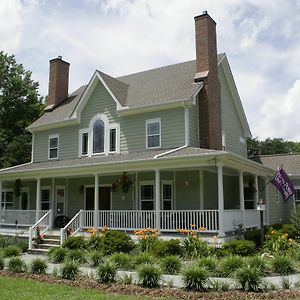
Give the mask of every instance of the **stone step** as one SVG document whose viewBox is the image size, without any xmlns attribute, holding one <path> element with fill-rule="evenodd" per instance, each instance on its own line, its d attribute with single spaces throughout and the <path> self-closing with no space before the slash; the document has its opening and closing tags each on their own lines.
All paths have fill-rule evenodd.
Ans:
<svg viewBox="0 0 300 300">
<path fill-rule="evenodd" d="M 43 239 L 44 239 L 59 240 L 60 242 L 60 236 L 58 235 L 45 234 L 47 235 L 43 235 Z"/>
<path fill-rule="evenodd" d="M 35 249 L 50 249 L 59 245 L 48 244 L 42 243 L 44 244 L 38 244 Z"/>
<path fill-rule="evenodd" d="M 47 249 L 43 249 L 36 248 L 26 251 L 31 254 L 47 255 L 47 254 L 49 250 Z"/>
<path fill-rule="evenodd" d="M 42 244 L 50 244 L 56 246 L 60 246 L 60 240 L 48 238 L 43 238 L 43 240 Z"/>
</svg>

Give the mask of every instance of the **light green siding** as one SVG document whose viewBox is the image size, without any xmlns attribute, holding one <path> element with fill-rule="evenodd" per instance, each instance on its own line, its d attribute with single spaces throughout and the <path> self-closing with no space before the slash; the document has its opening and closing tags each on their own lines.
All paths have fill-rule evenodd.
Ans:
<svg viewBox="0 0 300 300">
<path fill-rule="evenodd" d="M 269 201 L 269 224 L 282 223 L 287 222 L 292 213 L 294 208 L 294 204 L 293 197 L 291 198 L 286 202 L 285 202 L 280 194 L 276 198 L 276 191 L 275 187 L 271 184 L 268 185 Z"/>
<path fill-rule="evenodd" d="M 204 171 L 203 174 L 203 178 L 204 198 L 204 209 L 218 209 L 218 181 L 217 174 L 216 172 L 212 172 Z"/>
<path fill-rule="evenodd" d="M 184 108 L 179 108 L 177 109 L 167 110 L 136 115 L 129 116 L 120 118 L 121 138 L 121 151 L 127 152 L 134 151 L 140 151 L 146 149 L 146 120 L 160 118 L 161 120 L 161 148 L 173 148 L 183 146 L 185 141 L 184 136 Z"/>
<path fill-rule="evenodd" d="M 189 130 L 190 142 L 190 146 L 195 147 L 199 147 L 199 121 L 198 117 L 199 115 L 197 106 L 193 106 L 189 108 Z"/>
<path fill-rule="evenodd" d="M 240 120 L 231 94 L 222 68 L 219 68 L 219 77 L 221 85 L 221 99 L 222 121 L 222 130 L 225 134 L 226 138 L 226 151 L 234 152 L 242 156 L 247 157 L 247 152 L 246 143 L 241 142 L 239 138 L 244 138 L 243 128 Z"/>
<path fill-rule="evenodd" d="M 235 209 L 239 209 L 240 207 L 239 194 L 239 180 L 238 176 L 228 176 L 224 175 L 223 177 L 223 181 L 224 189 L 223 187 L 224 195 L 224 209 L 231 209 L 229 210 Z"/>
<path fill-rule="evenodd" d="M 79 130 L 88 128 L 91 120 L 96 114 L 101 113 L 106 115 L 110 123 L 116 123 L 120 124 L 120 152 L 142 151 L 146 150 L 146 120 L 160 118 L 161 120 L 161 148 L 174 148 L 184 145 L 184 108 L 174 109 L 121 117 L 116 114 L 116 103 L 102 84 L 98 83 L 86 104 L 81 114 L 81 123 L 78 125 L 68 126 L 55 129 L 41 131 L 35 133 L 34 140 L 34 161 L 48 161 L 48 143 L 49 135 L 59 134 L 59 150 L 58 159 L 63 160 L 77 158 L 79 154 Z"/>
</svg>

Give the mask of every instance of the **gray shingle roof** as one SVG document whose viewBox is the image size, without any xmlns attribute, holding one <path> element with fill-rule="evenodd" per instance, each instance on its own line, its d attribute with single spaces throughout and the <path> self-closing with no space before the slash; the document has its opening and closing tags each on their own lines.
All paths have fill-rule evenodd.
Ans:
<svg viewBox="0 0 300 300">
<path fill-rule="evenodd" d="M 253 160 L 262 164 L 267 167 L 274 169 L 274 172 L 278 167 L 283 166 L 283 169 L 290 175 L 300 175 L 300 154 L 284 154 L 282 155 L 261 155 L 263 156 L 253 158 Z"/>
<path fill-rule="evenodd" d="M 42 170 L 53 169 L 57 169 L 63 167 L 81 167 L 94 165 L 98 165 L 110 163 L 131 162 L 135 162 L 139 160 L 155 159 L 155 156 L 166 152 L 173 149 L 160 149 L 158 150 L 151 150 L 145 151 L 135 152 L 124 154 L 118 154 L 105 156 L 101 156 L 85 157 L 73 159 L 65 160 L 59 160 L 42 162 L 30 163 L 6 169 L 0 170 L 0 175 L 13 173 L 18 172 L 24 172 Z M 219 153 L 220 151 L 205 149 L 196 148 L 190 147 L 185 148 L 162 156 L 156 159 L 161 159 L 171 157 L 184 157 L 204 154 L 215 153 Z"/>
</svg>

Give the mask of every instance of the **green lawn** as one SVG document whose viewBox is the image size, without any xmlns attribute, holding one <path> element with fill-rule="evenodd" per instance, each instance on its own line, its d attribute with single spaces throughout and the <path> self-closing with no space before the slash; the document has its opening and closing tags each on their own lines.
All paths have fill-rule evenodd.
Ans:
<svg viewBox="0 0 300 300">
<path fill-rule="evenodd" d="M 43 283 L 36 281 L 31 280 L 8 277 L 0 277 L 0 300 L 18 300 L 20 299 L 25 300 L 44 299 L 42 300 L 53 299 L 69 299 L 87 299 L 91 300 L 95 299 L 100 300 L 108 299 L 117 300 L 143 299 L 139 297 L 127 296 L 116 296 L 109 294 L 102 294 L 99 290 L 75 288 L 62 285 Z"/>
</svg>

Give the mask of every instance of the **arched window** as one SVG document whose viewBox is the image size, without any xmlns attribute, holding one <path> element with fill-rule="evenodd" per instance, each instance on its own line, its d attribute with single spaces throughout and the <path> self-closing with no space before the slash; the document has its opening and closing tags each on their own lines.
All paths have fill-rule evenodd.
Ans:
<svg viewBox="0 0 300 300">
<path fill-rule="evenodd" d="M 103 153 L 104 151 L 104 141 L 105 129 L 105 125 L 103 121 L 99 119 L 95 121 L 93 127 L 93 153 Z"/>
</svg>

